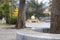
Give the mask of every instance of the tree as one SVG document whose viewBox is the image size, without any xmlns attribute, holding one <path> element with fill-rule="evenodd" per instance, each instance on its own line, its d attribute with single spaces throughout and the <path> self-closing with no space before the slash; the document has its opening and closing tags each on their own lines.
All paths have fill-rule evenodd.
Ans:
<svg viewBox="0 0 60 40">
<path fill-rule="evenodd" d="M 26 27 L 25 24 L 25 0 L 20 0 L 19 9 L 19 11 L 18 15 L 16 28 L 19 28 L 17 29 L 21 28 L 25 28 Z"/>
<path fill-rule="evenodd" d="M 49 0 L 49 11 L 51 11 L 52 5 L 52 0 Z"/>
<path fill-rule="evenodd" d="M 12 15 L 15 5 L 16 4 L 12 4 L 11 6 L 12 0 L 1 0 L 0 5 L 0 10 L 5 18 L 6 18 L 6 23 L 9 22 L 10 15 Z M 13 0 L 13 1 L 14 1 L 15 0 Z"/>
<path fill-rule="evenodd" d="M 53 33 L 60 34 L 60 0 L 52 0 L 52 10 L 51 21 L 51 25 L 50 32 Z"/>
<path fill-rule="evenodd" d="M 44 5 L 42 2 L 40 3 L 39 4 L 37 0 L 29 0 L 31 1 L 27 1 L 27 7 L 26 16 L 27 20 L 29 17 L 30 18 L 34 13 L 37 18 L 45 16 L 45 14 L 43 12 L 45 8 L 44 7 L 43 9 Z M 27 18 L 27 17 L 28 17 L 28 18 Z"/>
<path fill-rule="evenodd" d="M 4 3 L 4 0 L 2 0 L 0 4 L 1 4 L 0 8 L 2 12 L 6 19 L 6 22 L 8 20 L 9 16 L 9 4 L 6 0 Z"/>
</svg>

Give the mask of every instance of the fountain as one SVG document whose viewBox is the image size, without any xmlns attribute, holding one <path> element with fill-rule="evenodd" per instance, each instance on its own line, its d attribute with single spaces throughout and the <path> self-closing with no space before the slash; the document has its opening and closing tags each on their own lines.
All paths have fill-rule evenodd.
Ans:
<svg viewBox="0 0 60 40">
<path fill-rule="evenodd" d="M 16 40 L 60 40 L 60 34 L 52 34 L 48 32 L 50 32 L 49 28 L 50 30 L 50 22 L 37 22 L 39 23 L 34 22 L 35 20 L 34 21 L 35 17 L 33 16 L 30 18 L 32 19 L 31 22 L 33 23 L 26 23 L 27 28 L 23 29 L 19 29 L 21 30 L 17 31 L 16 36 Z"/>
<path fill-rule="evenodd" d="M 50 26 L 49 28 L 50 24 L 48 23 L 49 24 L 46 23 L 43 24 L 42 25 L 40 24 L 38 25 L 36 23 L 35 26 L 37 25 L 37 26 L 37 27 L 34 27 L 32 28 L 33 27 L 22 29 L 21 28 L 18 32 L 17 30 L 16 36 L 16 40 L 60 40 L 60 34 L 53 34 L 49 33 L 50 31 L 49 32 Z M 28 23 L 27 27 L 29 25 Z M 40 27 L 38 27 L 38 26 L 42 26 Z M 46 24 L 46 28 L 45 25 L 45 24 Z M 33 25 L 33 24 L 32 23 L 32 25 Z M 30 26 L 31 26 L 31 25 L 30 24 Z"/>
<path fill-rule="evenodd" d="M 30 19 L 27 20 L 27 22 L 34 23 L 38 23 L 39 21 L 38 17 L 37 19 L 33 14 Z"/>
<path fill-rule="evenodd" d="M 60 40 L 60 34 L 53 34 L 40 32 L 35 31 L 38 29 L 31 29 L 25 28 L 27 29 L 22 29 L 16 33 L 17 37 L 16 35 L 16 40 Z M 41 29 L 40 28 L 40 30 L 41 30 Z"/>
</svg>

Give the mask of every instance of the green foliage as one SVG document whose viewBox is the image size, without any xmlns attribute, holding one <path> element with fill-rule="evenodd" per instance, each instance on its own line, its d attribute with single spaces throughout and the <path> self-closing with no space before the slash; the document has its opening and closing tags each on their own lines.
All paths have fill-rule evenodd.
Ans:
<svg viewBox="0 0 60 40">
<path fill-rule="evenodd" d="M 1 11 L 0 12 L 0 19 L 4 18 L 3 17 L 3 15 Z"/>
<path fill-rule="evenodd" d="M 44 17 L 46 15 L 43 13 L 44 9 L 43 6 L 44 8 L 43 4 L 44 5 L 41 1 L 41 3 L 36 2 L 38 1 L 32 0 L 31 1 L 27 1 L 27 9 L 26 14 L 26 18 L 30 18 L 33 14 L 34 15 L 38 18 L 40 17 Z"/>
<path fill-rule="evenodd" d="M 17 18 L 13 16 L 8 20 L 7 24 L 16 24 L 17 20 Z"/>
<path fill-rule="evenodd" d="M 51 2 L 49 2 L 50 6 L 49 4 L 49 9 L 51 12 L 52 4 L 52 0 L 48 0 Z"/>
<path fill-rule="evenodd" d="M 2 8 L 4 11 L 4 13 L 9 13 L 9 4 L 7 3 L 6 2 Z"/>
<path fill-rule="evenodd" d="M 14 11 L 15 5 L 15 4 L 14 2 L 13 4 L 14 0 L 13 1 L 12 3 L 12 0 L 5 0 L 7 1 L 2 0 L 0 3 L 0 10 L 5 17 L 8 13 L 9 16 L 10 18 L 10 14 L 11 16 Z M 10 3 L 10 4 L 9 5 L 9 3 Z"/>
<path fill-rule="evenodd" d="M 30 12 L 26 12 L 26 19 L 32 18 L 30 17 L 34 14 Z"/>
</svg>

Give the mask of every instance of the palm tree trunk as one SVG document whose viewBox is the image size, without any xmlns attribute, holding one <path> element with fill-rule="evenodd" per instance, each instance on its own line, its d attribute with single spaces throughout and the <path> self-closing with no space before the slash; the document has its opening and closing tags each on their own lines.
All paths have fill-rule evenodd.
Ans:
<svg viewBox="0 0 60 40">
<path fill-rule="evenodd" d="M 51 25 L 50 32 L 53 33 L 59 34 L 60 32 L 60 0 L 52 0 L 52 4 L 53 2 L 52 6 L 52 10 L 51 21 Z"/>
<path fill-rule="evenodd" d="M 19 8 L 19 12 L 17 22 L 16 28 L 21 29 L 21 28 L 25 28 L 25 0 L 20 0 Z"/>
</svg>

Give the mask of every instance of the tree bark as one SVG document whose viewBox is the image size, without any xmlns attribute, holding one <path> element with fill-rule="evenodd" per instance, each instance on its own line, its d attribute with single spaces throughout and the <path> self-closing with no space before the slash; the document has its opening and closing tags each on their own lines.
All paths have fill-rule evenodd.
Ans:
<svg viewBox="0 0 60 40">
<path fill-rule="evenodd" d="M 17 22 L 16 28 L 21 29 L 21 28 L 25 28 L 26 27 L 25 24 L 25 0 L 20 0 L 19 9 L 18 17 Z"/>
<path fill-rule="evenodd" d="M 50 32 L 53 33 L 60 34 L 60 0 L 52 0 L 52 10 L 51 21 L 51 25 Z"/>
</svg>

